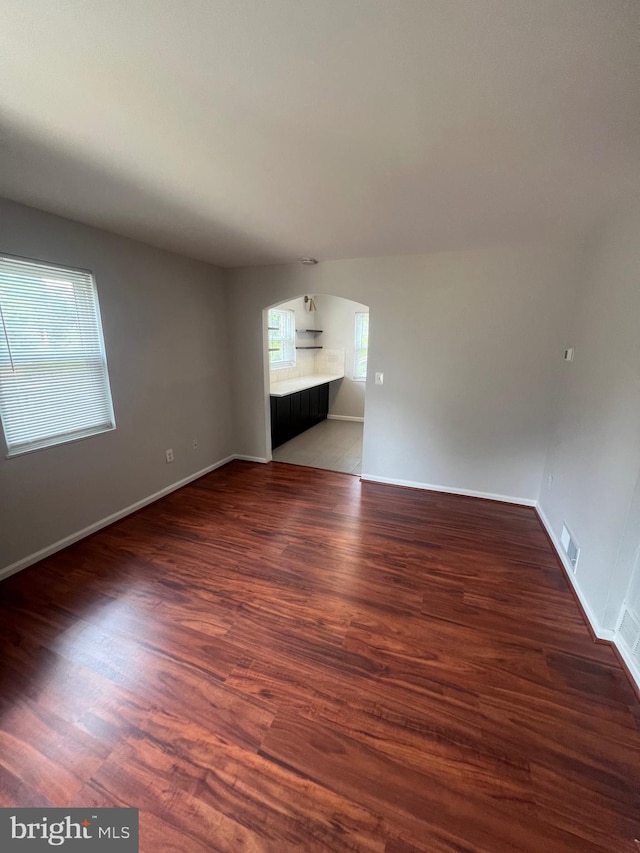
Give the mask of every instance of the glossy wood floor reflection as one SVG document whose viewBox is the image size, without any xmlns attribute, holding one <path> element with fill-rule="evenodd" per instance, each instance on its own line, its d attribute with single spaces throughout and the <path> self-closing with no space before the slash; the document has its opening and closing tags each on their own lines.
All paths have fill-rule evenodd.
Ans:
<svg viewBox="0 0 640 853">
<path fill-rule="evenodd" d="M 640 711 L 634 694 L 609 647 L 593 643 L 533 509 L 359 482 L 356 477 L 288 465 L 235 462 L 0 584 L 0 806 L 139 806 L 142 853 L 161 851 L 379 851 L 383 853 L 639 853 Z"/>
</svg>

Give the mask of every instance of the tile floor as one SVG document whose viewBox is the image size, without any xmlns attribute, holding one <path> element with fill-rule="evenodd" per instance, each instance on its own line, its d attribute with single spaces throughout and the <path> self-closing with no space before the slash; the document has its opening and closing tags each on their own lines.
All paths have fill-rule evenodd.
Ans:
<svg viewBox="0 0 640 853">
<path fill-rule="evenodd" d="M 273 460 L 275 461 L 331 470 L 339 472 L 360 475 L 361 467 L 363 424 L 358 422 L 331 420 L 325 420 L 286 443 L 273 450 Z"/>
</svg>

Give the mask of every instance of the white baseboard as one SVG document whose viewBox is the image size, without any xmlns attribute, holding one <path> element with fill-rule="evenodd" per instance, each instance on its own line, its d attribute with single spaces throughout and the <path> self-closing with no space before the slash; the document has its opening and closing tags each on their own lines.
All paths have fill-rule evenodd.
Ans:
<svg viewBox="0 0 640 853">
<path fill-rule="evenodd" d="M 253 462 L 265 464 L 271 461 L 266 458 L 239 454 L 236 454 L 229 458 L 232 460 L 237 460 Z"/>
<path fill-rule="evenodd" d="M 617 650 L 624 661 L 629 672 L 640 692 L 640 669 L 638 664 L 630 654 L 627 648 L 616 634 L 614 641 Z"/>
<path fill-rule="evenodd" d="M 536 501 L 524 498 L 449 487 L 406 480 L 384 477 L 377 475 L 362 473 L 361 480 L 385 484 L 402 486 L 422 490 L 450 494 L 467 496 L 502 502 L 534 507 L 536 506 Z"/>
<path fill-rule="evenodd" d="M 541 507 L 537 503 L 536 510 L 539 518 L 547 532 L 564 569 L 566 575 L 580 603 L 593 632 L 598 639 L 610 642 L 614 645 L 625 664 L 629 673 L 640 693 L 640 669 L 636 660 L 630 655 L 629 651 L 622 641 L 617 631 L 602 627 L 598 619 L 593 612 L 585 595 L 580 586 L 579 579 L 575 574 L 571 564 L 552 528 L 550 523 Z"/>
<path fill-rule="evenodd" d="M 134 503 L 40 550 L 0 570 L 0 580 L 10 576 L 84 538 L 161 498 L 237 458 L 247 458 L 231 455 L 223 459 Z"/>
<path fill-rule="evenodd" d="M 328 414 L 326 419 L 335 420 L 357 422 L 364 423 L 364 417 L 350 416 L 344 415 Z"/>
<path fill-rule="evenodd" d="M 548 534 L 565 571 L 567 577 L 578 599 L 596 637 L 603 640 L 614 642 L 616 636 L 615 631 L 603 628 L 593 611 L 582 589 L 570 562 L 542 508 L 536 502 L 536 511 L 541 522 Z"/>
</svg>

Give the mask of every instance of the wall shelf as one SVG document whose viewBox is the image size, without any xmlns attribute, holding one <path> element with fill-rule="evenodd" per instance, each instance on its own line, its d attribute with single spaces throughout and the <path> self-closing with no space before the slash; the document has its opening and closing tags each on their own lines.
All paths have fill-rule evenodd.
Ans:
<svg viewBox="0 0 640 853">
<path fill-rule="evenodd" d="M 318 329 L 296 329 L 296 335 L 303 335 L 307 334 L 315 336 L 322 333 L 322 330 Z M 316 350 L 324 348 L 319 345 L 315 345 L 311 343 L 306 344 L 302 344 L 294 346 L 296 350 Z M 304 337 L 300 340 L 304 341 L 306 339 Z M 307 342 L 312 339 L 306 338 Z"/>
</svg>

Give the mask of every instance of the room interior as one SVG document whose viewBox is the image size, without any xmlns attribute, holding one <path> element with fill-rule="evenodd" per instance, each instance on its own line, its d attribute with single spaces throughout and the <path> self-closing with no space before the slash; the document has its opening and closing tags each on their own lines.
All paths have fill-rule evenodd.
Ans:
<svg viewBox="0 0 640 853">
<path fill-rule="evenodd" d="M 368 346 L 369 309 L 366 305 L 327 294 L 311 296 L 306 295 L 279 304 L 274 308 L 279 312 L 289 312 L 289 337 L 294 326 L 293 339 L 294 348 L 283 354 L 280 341 L 275 349 L 271 349 L 269 331 L 281 332 L 280 326 L 270 327 L 271 308 L 267 313 L 267 334 L 264 338 L 265 358 L 269 371 L 269 386 L 265 393 L 270 397 L 270 460 L 360 475 L 361 470 Z M 327 405 L 316 408 L 307 397 L 312 393 L 323 393 Z"/>
<path fill-rule="evenodd" d="M 639 7 L 623 0 L 540 2 L 300 2 L 181 4 L 24 4 L 8 0 L 3 11 L 0 159 L 0 253 L 91 272 L 97 288 L 116 428 L 86 439 L 0 459 L 0 567 L 6 697 L 0 705 L 0 805 L 137 805 L 147 850 L 164 838 L 181 850 L 493 850 L 636 850 L 640 665 L 640 317 Z M 368 307 L 372 318 L 360 476 L 272 463 L 264 309 L 302 296 L 343 298 Z M 185 691 L 209 665 L 212 691 L 188 726 L 170 690 L 132 699 L 135 673 L 123 664 L 133 647 L 144 669 L 143 631 L 153 640 L 153 612 L 158 615 L 158 649 L 179 659 Z M 331 759 L 317 755 L 302 721 L 317 723 Z M 242 807 L 238 790 L 263 774 L 266 787 Z M 349 775 L 346 754 L 373 780 L 371 790 Z M 85 674 L 94 698 L 63 692 Z M 307 761 L 297 764 L 287 740 L 308 745 Z M 477 793 L 471 797 L 452 767 L 465 767 Z M 228 787 L 208 790 L 218 760 Z M 508 726 L 533 733 L 526 751 Z M 384 796 L 372 790 L 385 773 L 394 781 Z M 75 766 L 67 746 L 75 736 L 82 746 Z M 198 808 L 206 834 L 187 828 Z M 353 709 L 353 727 L 338 722 L 343 709 Z M 151 800 L 153 766 L 163 781 Z M 116 769 L 132 762 L 129 782 Z"/>
</svg>

